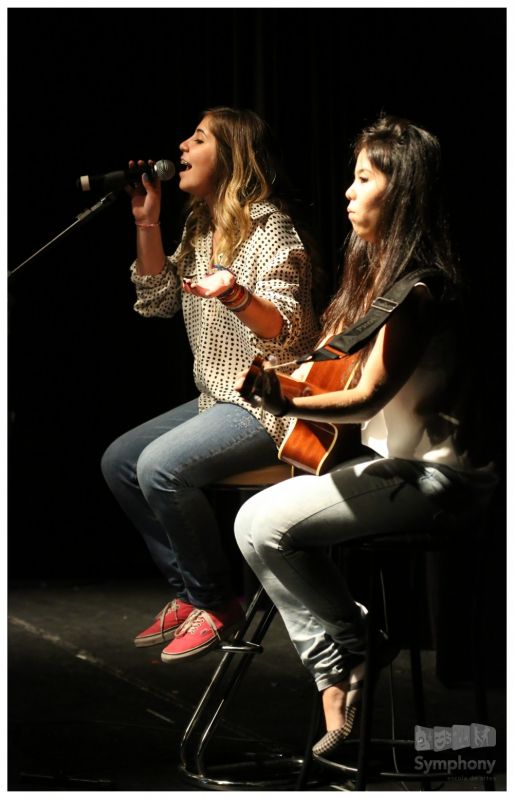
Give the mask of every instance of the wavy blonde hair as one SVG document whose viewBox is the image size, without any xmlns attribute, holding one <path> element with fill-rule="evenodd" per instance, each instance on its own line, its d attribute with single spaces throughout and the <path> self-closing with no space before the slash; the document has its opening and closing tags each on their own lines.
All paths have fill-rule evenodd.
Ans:
<svg viewBox="0 0 514 799">
<path fill-rule="evenodd" d="M 248 237 L 252 226 L 250 208 L 253 203 L 265 201 L 272 197 L 279 170 L 274 150 L 275 146 L 270 128 L 255 112 L 248 110 L 239 110 L 226 107 L 217 107 L 206 110 L 202 116 L 208 117 L 211 131 L 216 139 L 217 149 L 217 159 L 214 180 L 216 188 L 212 214 L 204 200 L 192 197 L 187 206 L 188 214 L 185 227 L 185 235 L 179 262 L 183 261 L 194 249 L 198 237 L 207 233 L 211 227 L 218 229 L 221 235 L 217 251 L 214 255 L 215 261 L 230 267 L 238 250 Z M 284 204 L 274 197 L 274 203 L 283 208 Z"/>
</svg>

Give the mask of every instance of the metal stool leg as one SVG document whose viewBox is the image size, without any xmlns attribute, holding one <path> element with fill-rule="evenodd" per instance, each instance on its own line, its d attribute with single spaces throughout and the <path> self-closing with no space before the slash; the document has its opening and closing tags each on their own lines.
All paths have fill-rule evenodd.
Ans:
<svg viewBox="0 0 514 799">
<path fill-rule="evenodd" d="M 183 771 L 191 778 L 207 779 L 204 763 L 204 751 L 218 723 L 222 709 L 234 692 L 249 664 L 251 656 L 262 650 L 260 644 L 276 612 L 270 600 L 268 600 L 267 607 L 250 646 L 244 641 L 244 637 L 253 621 L 265 591 L 261 587 L 255 594 L 247 610 L 245 623 L 234 639 L 234 648 L 223 656 L 196 708 L 183 736 L 180 747 L 180 756 Z M 225 686 L 223 684 L 236 652 L 243 654 L 237 667 Z M 217 706 L 212 710 L 212 703 L 217 700 Z"/>
<path fill-rule="evenodd" d="M 317 686 L 313 686 L 313 701 L 309 726 L 303 759 L 303 764 L 295 786 L 295 790 L 301 791 L 306 787 L 311 769 L 313 764 L 312 749 L 316 739 L 319 734 L 321 721 L 321 703 Z"/>
<path fill-rule="evenodd" d="M 423 553 L 415 552 L 411 555 L 410 566 L 410 574 L 409 597 L 408 605 L 410 609 L 409 614 L 409 644 L 410 654 L 411 676 L 416 723 L 420 725 L 425 725 L 426 721 L 425 700 L 423 684 L 421 656 L 419 636 L 419 593 L 417 589 L 420 584 L 422 572 Z"/>
<path fill-rule="evenodd" d="M 214 771 L 223 770 L 223 766 L 209 769 L 205 762 L 205 755 L 208 744 L 222 719 L 222 712 L 240 684 L 254 655 L 263 651 L 261 643 L 276 613 L 276 609 L 265 593 L 261 586 L 254 596 L 247 611 L 245 624 L 232 641 L 223 643 L 220 647 L 225 653 L 198 705 L 185 731 L 180 748 L 181 770 L 188 779 L 200 784 L 205 788 L 231 788 L 235 787 L 256 788 L 294 784 L 296 776 L 300 770 L 299 782 L 303 785 L 307 778 L 307 766 L 301 770 L 303 759 L 287 757 L 278 753 L 269 753 L 259 765 L 264 769 L 272 767 L 275 773 L 268 778 L 251 779 L 214 776 Z M 249 641 L 244 638 L 264 600 L 263 615 Z M 237 655 L 240 659 L 232 673 L 228 674 L 233 658 Z M 230 765 L 242 770 L 253 763 L 239 763 Z"/>
<path fill-rule="evenodd" d="M 396 748 L 413 747 L 415 741 L 396 738 L 394 732 L 390 739 L 372 738 L 372 729 L 375 691 L 378 672 L 376 652 L 379 631 L 382 627 L 381 610 L 384 611 L 387 632 L 387 612 L 385 604 L 385 596 L 381 597 L 384 564 L 381 559 L 381 549 L 370 546 L 368 552 L 370 574 L 368 604 L 368 639 L 365 657 L 365 674 L 362 692 L 359 736 L 356 740 L 349 739 L 348 744 L 357 743 L 357 751 L 353 766 L 331 761 L 321 760 L 322 764 L 353 779 L 355 791 L 364 791 L 370 779 L 370 754 L 373 746 L 387 747 L 392 753 L 396 770 L 392 771 L 382 768 L 377 770 L 373 766 L 373 776 L 384 779 L 413 780 L 422 781 L 422 789 L 428 788 L 428 782 L 424 784 L 419 774 L 401 771 L 396 764 Z M 418 584 L 418 562 L 413 559 L 410 578 L 408 604 L 412 611 L 409 633 L 415 633 L 409 641 L 411 653 L 411 669 L 416 711 L 424 718 L 424 696 L 419 641 L 417 633 L 417 615 L 418 604 L 413 599 L 412 593 L 416 594 Z M 394 705 L 391 710 L 394 719 Z M 391 689 L 391 702 L 394 702 Z M 414 557 L 419 553 L 413 553 Z"/>
<path fill-rule="evenodd" d="M 489 713 L 487 697 L 486 662 L 485 662 L 483 641 L 485 640 L 483 602 L 484 604 L 484 582 L 482 578 L 484 558 L 483 548 L 478 540 L 475 545 L 474 580 L 473 592 L 472 639 L 473 679 L 475 697 L 475 705 L 477 717 L 482 724 L 489 724 Z M 483 790 L 488 791 L 496 791 L 496 784 L 494 776 L 485 776 L 483 780 Z"/>
<path fill-rule="evenodd" d="M 380 568 L 375 553 L 371 553 L 371 565 L 370 590 L 368 612 L 368 640 L 365 659 L 365 675 L 362 696 L 360 734 L 357 763 L 357 770 L 355 784 L 355 790 L 364 791 L 367 781 L 367 771 L 372 722 L 373 704 L 375 655 L 376 640 L 375 631 L 378 627 L 377 620 L 377 598 L 380 576 Z"/>
</svg>

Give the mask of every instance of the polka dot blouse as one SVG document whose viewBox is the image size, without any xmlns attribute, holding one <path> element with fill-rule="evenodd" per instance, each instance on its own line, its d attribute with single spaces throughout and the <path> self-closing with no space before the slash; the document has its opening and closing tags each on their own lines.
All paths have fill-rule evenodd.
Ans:
<svg viewBox="0 0 514 799">
<path fill-rule="evenodd" d="M 230 402 L 244 407 L 257 417 L 279 446 L 290 420 L 276 418 L 268 413 L 250 406 L 233 388 L 237 374 L 250 365 L 255 355 L 274 356 L 283 363 L 312 350 L 319 334 L 318 323 L 311 305 L 311 274 L 309 258 L 289 217 L 269 203 L 256 203 L 251 208 L 252 228 L 249 237 L 239 250 L 236 258 L 230 266 L 238 282 L 254 294 L 273 302 L 283 318 L 282 332 L 275 339 L 260 339 L 238 317 L 215 298 L 205 299 L 183 292 L 181 286 L 183 275 L 197 280 L 209 274 L 212 249 L 212 231 L 197 240 L 196 248 L 178 268 L 177 261 L 181 245 L 172 256 L 167 257 L 163 271 L 156 275 L 139 275 L 136 270 L 137 262 L 132 263 L 131 274 L 137 296 L 134 309 L 143 316 L 171 317 L 182 308 L 188 336 L 194 358 L 194 381 L 200 393 L 199 404 L 201 412 L 217 402 Z"/>
</svg>

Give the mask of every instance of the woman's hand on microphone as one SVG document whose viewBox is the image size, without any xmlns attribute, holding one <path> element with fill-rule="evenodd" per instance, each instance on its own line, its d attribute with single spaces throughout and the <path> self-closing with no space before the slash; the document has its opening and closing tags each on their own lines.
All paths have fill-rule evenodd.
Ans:
<svg viewBox="0 0 514 799">
<path fill-rule="evenodd" d="M 140 183 L 135 186 L 131 186 L 127 187 L 127 192 L 131 198 L 133 215 L 136 223 L 150 225 L 158 223 L 160 218 L 161 200 L 161 187 L 160 180 L 156 177 L 152 180 L 143 176 Z M 129 169 L 135 168 L 135 161 L 131 160 L 129 163 Z M 145 162 L 139 159 L 138 166 L 144 166 Z M 147 161 L 150 167 L 154 167 L 154 161 Z"/>
</svg>

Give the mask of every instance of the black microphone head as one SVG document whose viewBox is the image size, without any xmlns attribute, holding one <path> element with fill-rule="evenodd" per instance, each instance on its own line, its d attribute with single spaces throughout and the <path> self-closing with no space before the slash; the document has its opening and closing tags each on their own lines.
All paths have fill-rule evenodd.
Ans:
<svg viewBox="0 0 514 799">
<path fill-rule="evenodd" d="M 173 162 L 167 159 L 164 159 L 157 161 L 154 167 L 154 171 L 159 179 L 162 181 L 167 181 L 173 178 L 175 174 L 176 170 Z"/>
<path fill-rule="evenodd" d="M 156 177 L 162 181 L 169 181 L 175 174 L 176 170 L 173 162 L 167 159 L 163 159 L 156 162 L 152 169 L 146 164 L 138 165 L 130 169 L 107 173 L 103 175 L 86 175 L 79 177 L 76 183 L 77 187 L 83 191 L 111 191 L 120 189 L 130 184 L 139 183 L 142 174 L 147 173 L 151 180 Z"/>
</svg>

